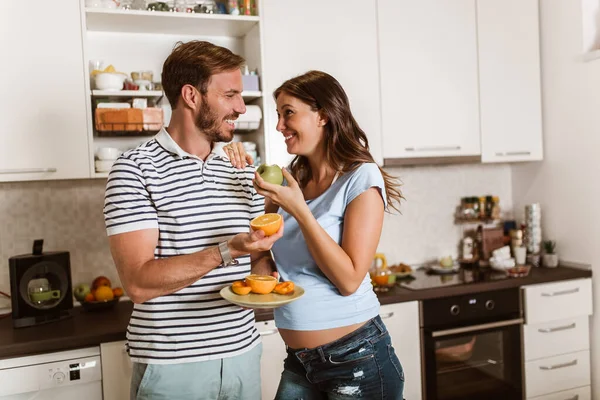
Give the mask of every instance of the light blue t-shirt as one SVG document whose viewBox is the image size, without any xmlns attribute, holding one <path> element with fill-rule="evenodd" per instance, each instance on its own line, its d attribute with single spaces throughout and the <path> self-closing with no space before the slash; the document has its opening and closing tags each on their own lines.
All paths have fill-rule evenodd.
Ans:
<svg viewBox="0 0 600 400">
<path fill-rule="evenodd" d="M 286 212 L 280 208 L 279 212 L 284 218 L 284 236 L 273 245 L 272 250 L 277 269 L 284 280 L 292 281 L 306 290 L 304 296 L 288 305 L 275 309 L 274 313 L 276 326 L 283 329 L 298 330 L 320 330 L 346 326 L 366 321 L 378 315 L 380 305 L 371 285 L 369 274 L 367 273 L 357 291 L 350 296 L 342 296 L 334 285 L 320 270 L 309 251 L 297 221 Z M 353 171 L 340 176 L 326 191 L 317 198 L 307 201 L 308 206 L 322 228 L 326 230 L 332 239 L 341 245 L 345 212 L 350 202 L 365 191 L 372 187 L 378 188 L 386 205 L 386 198 L 384 181 L 378 166 L 373 163 L 364 163 Z"/>
</svg>

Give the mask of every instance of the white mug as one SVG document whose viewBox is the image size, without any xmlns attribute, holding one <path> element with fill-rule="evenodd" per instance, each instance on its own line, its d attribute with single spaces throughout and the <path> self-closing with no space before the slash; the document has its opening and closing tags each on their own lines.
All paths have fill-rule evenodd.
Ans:
<svg viewBox="0 0 600 400">
<path fill-rule="evenodd" d="M 514 255 L 515 259 L 517 265 L 525 265 L 526 261 L 526 247 L 518 246 L 520 247 L 514 247 L 513 250 Z"/>
</svg>

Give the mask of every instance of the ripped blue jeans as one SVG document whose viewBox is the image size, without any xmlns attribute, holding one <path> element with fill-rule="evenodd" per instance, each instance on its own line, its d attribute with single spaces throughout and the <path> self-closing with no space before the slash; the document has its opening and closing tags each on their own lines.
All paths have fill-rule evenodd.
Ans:
<svg viewBox="0 0 600 400">
<path fill-rule="evenodd" d="M 363 399 L 375 400 L 379 399 L 403 400 L 404 376 L 403 370 L 392 346 L 390 336 L 379 315 L 355 331 L 331 343 L 312 349 L 294 349 L 288 348 L 281 379 L 275 400 L 319 400 L 323 399 L 336 400 Z"/>
</svg>

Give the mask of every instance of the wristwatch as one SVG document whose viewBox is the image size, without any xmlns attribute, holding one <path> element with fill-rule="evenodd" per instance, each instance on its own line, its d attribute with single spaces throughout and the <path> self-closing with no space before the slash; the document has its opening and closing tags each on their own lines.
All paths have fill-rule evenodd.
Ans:
<svg viewBox="0 0 600 400">
<path fill-rule="evenodd" d="M 232 258 L 228 247 L 227 241 L 222 241 L 224 242 L 219 243 L 218 247 L 223 262 L 223 266 L 226 267 L 230 266 L 237 265 L 239 264 L 238 260 Z"/>
</svg>

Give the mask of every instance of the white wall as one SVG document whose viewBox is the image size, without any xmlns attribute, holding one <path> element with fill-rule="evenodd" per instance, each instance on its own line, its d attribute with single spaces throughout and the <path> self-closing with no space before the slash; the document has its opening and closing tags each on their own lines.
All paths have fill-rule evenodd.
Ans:
<svg viewBox="0 0 600 400">
<path fill-rule="evenodd" d="M 600 258 L 600 247 L 596 241 L 600 236 L 600 128 L 600 61 L 585 63 L 581 61 L 582 49 L 582 23 L 581 0 L 541 0 L 542 75 L 545 160 L 541 163 L 513 166 L 513 199 L 518 216 L 523 214 L 524 205 L 533 202 L 542 203 L 543 235 L 547 238 L 556 239 L 560 258 L 571 261 L 590 263 L 593 269 L 595 314 L 592 320 L 592 362 L 593 398 L 600 399 L 600 289 L 600 270 L 597 263 Z"/>
</svg>

